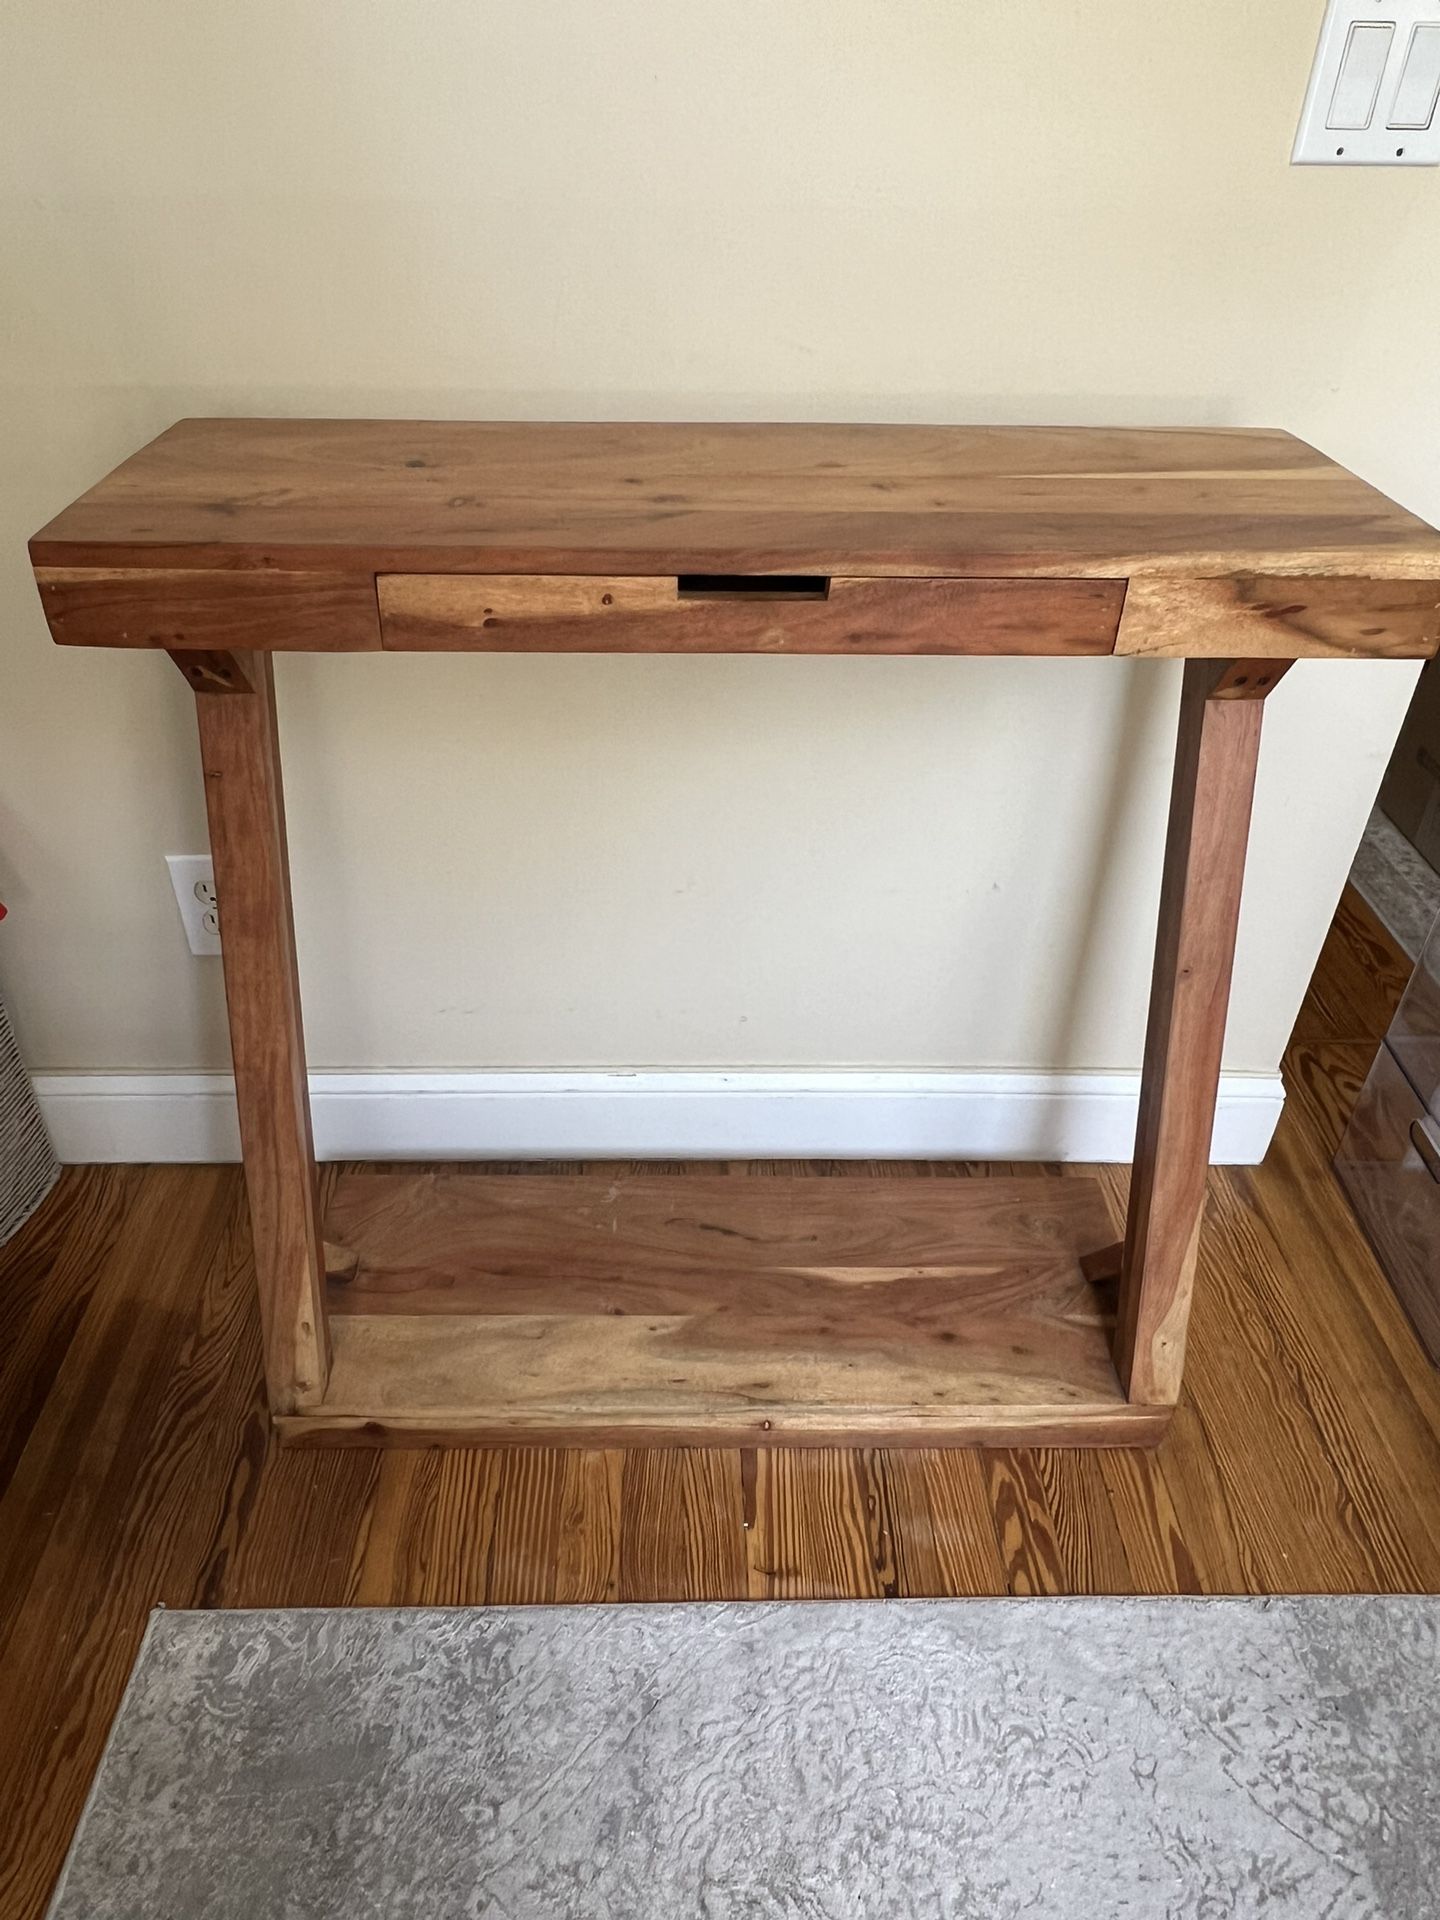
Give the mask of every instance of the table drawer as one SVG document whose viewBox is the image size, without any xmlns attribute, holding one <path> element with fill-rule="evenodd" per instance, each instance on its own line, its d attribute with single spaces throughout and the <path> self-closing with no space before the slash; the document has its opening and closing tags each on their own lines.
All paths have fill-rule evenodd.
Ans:
<svg viewBox="0 0 1440 1920">
<path fill-rule="evenodd" d="M 1440 1365 L 1440 1122 L 1422 1103 L 1387 1047 L 1382 1045 L 1360 1096 L 1335 1161 L 1336 1170 L 1385 1273 L 1433 1360 Z"/>
<path fill-rule="evenodd" d="M 1112 652 L 1126 590 L 1122 580 L 877 578 L 733 575 L 630 576 L 380 575 L 378 582 L 382 645 L 395 650 L 860 654 L 980 654 L 1102 655 Z"/>
</svg>

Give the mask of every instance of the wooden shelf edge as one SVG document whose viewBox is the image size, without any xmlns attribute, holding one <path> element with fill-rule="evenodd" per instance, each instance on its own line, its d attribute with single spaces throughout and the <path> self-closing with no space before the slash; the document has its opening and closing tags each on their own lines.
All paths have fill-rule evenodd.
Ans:
<svg viewBox="0 0 1440 1920">
<path fill-rule="evenodd" d="M 572 1425 L 497 1421 L 478 1412 L 475 1419 L 396 1410 L 373 1416 L 318 1412 L 278 1416 L 273 1423 L 283 1445 L 305 1447 L 511 1448 L 518 1446 L 603 1449 L 651 1447 L 754 1448 L 912 1447 L 927 1448 L 1043 1447 L 1071 1448 L 1146 1447 L 1157 1445 L 1168 1428 L 1173 1409 L 1112 1402 L 1052 1409 L 983 1407 L 970 1411 L 950 1409 L 943 1419 L 915 1420 L 877 1408 L 851 1423 L 823 1429 L 771 1417 L 677 1426 L 641 1418 L 624 1424 L 578 1421 Z"/>
</svg>

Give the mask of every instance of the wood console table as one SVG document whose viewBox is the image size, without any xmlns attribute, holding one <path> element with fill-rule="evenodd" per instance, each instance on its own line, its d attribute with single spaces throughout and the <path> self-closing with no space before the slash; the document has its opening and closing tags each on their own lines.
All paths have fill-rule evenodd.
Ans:
<svg viewBox="0 0 1440 1920">
<path fill-rule="evenodd" d="M 65 510 L 30 545 L 46 616 L 59 643 L 167 650 L 196 692 L 270 1403 L 284 1435 L 332 1442 L 1145 1443 L 1159 1437 L 1180 1387 L 1264 696 L 1296 656 L 1416 658 L 1436 650 L 1440 536 L 1310 448 L 1279 432 L 244 421 L 182 421 Z M 293 943 L 270 654 L 299 649 L 1185 656 L 1185 672 L 1134 1172 L 1123 1249 L 1096 1183 L 1083 1178 L 920 1182 L 361 1173 L 338 1180 L 322 1232 Z"/>
</svg>

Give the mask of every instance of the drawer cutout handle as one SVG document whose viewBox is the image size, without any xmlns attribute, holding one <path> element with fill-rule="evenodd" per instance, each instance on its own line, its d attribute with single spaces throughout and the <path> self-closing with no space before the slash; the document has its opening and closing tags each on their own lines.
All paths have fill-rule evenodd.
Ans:
<svg viewBox="0 0 1440 1920">
<path fill-rule="evenodd" d="M 827 576 L 794 575 L 699 574 L 680 574 L 675 582 L 679 599 L 709 599 L 732 598 L 826 600 L 831 582 Z"/>
<path fill-rule="evenodd" d="M 1410 1139 L 1425 1169 L 1433 1180 L 1440 1184 L 1440 1143 L 1435 1136 L 1435 1123 L 1427 1118 L 1413 1120 L 1410 1130 Z"/>
</svg>

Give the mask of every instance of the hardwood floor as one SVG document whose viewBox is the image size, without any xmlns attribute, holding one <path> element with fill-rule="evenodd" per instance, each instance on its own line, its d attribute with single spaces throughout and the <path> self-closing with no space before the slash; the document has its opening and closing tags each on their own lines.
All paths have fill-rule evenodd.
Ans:
<svg viewBox="0 0 1440 1920">
<path fill-rule="evenodd" d="M 963 1451 L 279 1451 L 267 1430 L 248 1232 L 235 1168 L 75 1168 L 0 1260 L 0 1916 L 20 1920 L 42 1913 L 152 1606 L 480 1603 L 859 1595 L 1440 1589 L 1440 1385 L 1382 1279 L 1328 1169 L 1339 1132 L 1405 979 L 1405 965 L 1356 896 L 1346 895 L 1286 1060 L 1290 1103 L 1265 1166 L 1212 1172 L 1184 1397 L 1169 1437 L 1156 1452 Z M 925 1179 L 993 1170 L 918 1166 L 887 1171 Z M 1113 1198 L 1123 1198 L 1124 1173 L 1104 1170 Z"/>
</svg>

